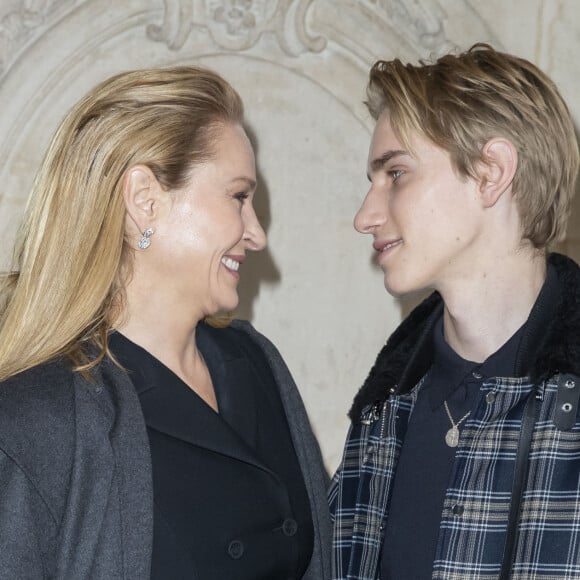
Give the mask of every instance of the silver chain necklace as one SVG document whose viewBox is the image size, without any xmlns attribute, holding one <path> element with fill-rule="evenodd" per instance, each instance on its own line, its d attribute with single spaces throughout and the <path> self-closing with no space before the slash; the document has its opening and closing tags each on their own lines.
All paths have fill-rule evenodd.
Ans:
<svg viewBox="0 0 580 580">
<path fill-rule="evenodd" d="M 470 411 L 466 414 L 456 423 L 454 421 L 451 414 L 446 400 L 444 402 L 445 409 L 452 426 L 447 432 L 445 436 L 445 440 L 446 444 L 450 447 L 457 447 L 459 440 L 459 432 L 458 428 L 461 423 L 467 419 L 471 412 Z"/>
</svg>

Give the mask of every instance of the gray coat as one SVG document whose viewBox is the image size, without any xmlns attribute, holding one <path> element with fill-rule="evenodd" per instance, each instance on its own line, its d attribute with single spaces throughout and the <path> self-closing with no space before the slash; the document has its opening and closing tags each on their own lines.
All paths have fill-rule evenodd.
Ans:
<svg viewBox="0 0 580 580">
<path fill-rule="evenodd" d="M 147 435 L 138 397 L 126 374 L 106 359 L 96 370 L 92 383 L 73 371 L 64 360 L 43 364 L 0 384 L 0 579 L 112 579 L 143 580 L 149 577 L 153 523 L 151 466 Z M 322 580 L 330 577 L 330 528 L 326 499 L 327 475 L 302 402 L 289 371 L 274 346 L 247 323 L 235 321 L 233 325 L 261 348 L 276 378 L 312 506 L 315 540 L 312 562 L 303 580 Z"/>
</svg>

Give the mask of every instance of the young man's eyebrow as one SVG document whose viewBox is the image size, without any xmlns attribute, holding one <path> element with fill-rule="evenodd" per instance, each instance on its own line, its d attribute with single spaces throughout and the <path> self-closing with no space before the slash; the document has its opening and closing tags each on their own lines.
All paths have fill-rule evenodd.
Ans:
<svg viewBox="0 0 580 580">
<path fill-rule="evenodd" d="M 380 157 L 376 158 L 371 162 L 370 167 L 372 171 L 378 170 L 386 164 L 390 160 L 395 157 L 403 155 L 408 155 L 408 152 L 404 150 L 389 150 L 381 155 Z"/>
<path fill-rule="evenodd" d="M 388 150 L 380 156 L 372 160 L 370 164 L 370 172 L 373 173 L 379 170 L 390 160 L 395 157 L 405 155 L 409 155 L 408 151 L 402 150 Z M 367 178 L 368 178 L 370 182 L 370 174 L 367 174 Z"/>
</svg>

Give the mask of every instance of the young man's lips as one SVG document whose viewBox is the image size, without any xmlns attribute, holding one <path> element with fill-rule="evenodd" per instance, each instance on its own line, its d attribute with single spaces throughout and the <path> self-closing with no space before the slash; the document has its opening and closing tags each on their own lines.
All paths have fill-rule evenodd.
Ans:
<svg viewBox="0 0 580 580">
<path fill-rule="evenodd" d="M 376 241 L 373 243 L 373 247 L 376 251 L 380 253 L 385 251 L 402 243 L 402 239 L 390 239 L 392 240 L 380 241 Z"/>
</svg>

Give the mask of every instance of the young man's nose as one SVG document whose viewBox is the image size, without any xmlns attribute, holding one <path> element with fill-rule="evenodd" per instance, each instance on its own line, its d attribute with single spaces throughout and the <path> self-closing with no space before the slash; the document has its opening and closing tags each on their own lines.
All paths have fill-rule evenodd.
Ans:
<svg viewBox="0 0 580 580">
<path fill-rule="evenodd" d="M 357 231 L 364 234 L 372 233 L 374 228 L 384 223 L 386 218 L 384 208 L 375 192 L 371 188 L 367 194 L 360 208 L 356 214 L 354 220 L 354 226 Z"/>
</svg>

